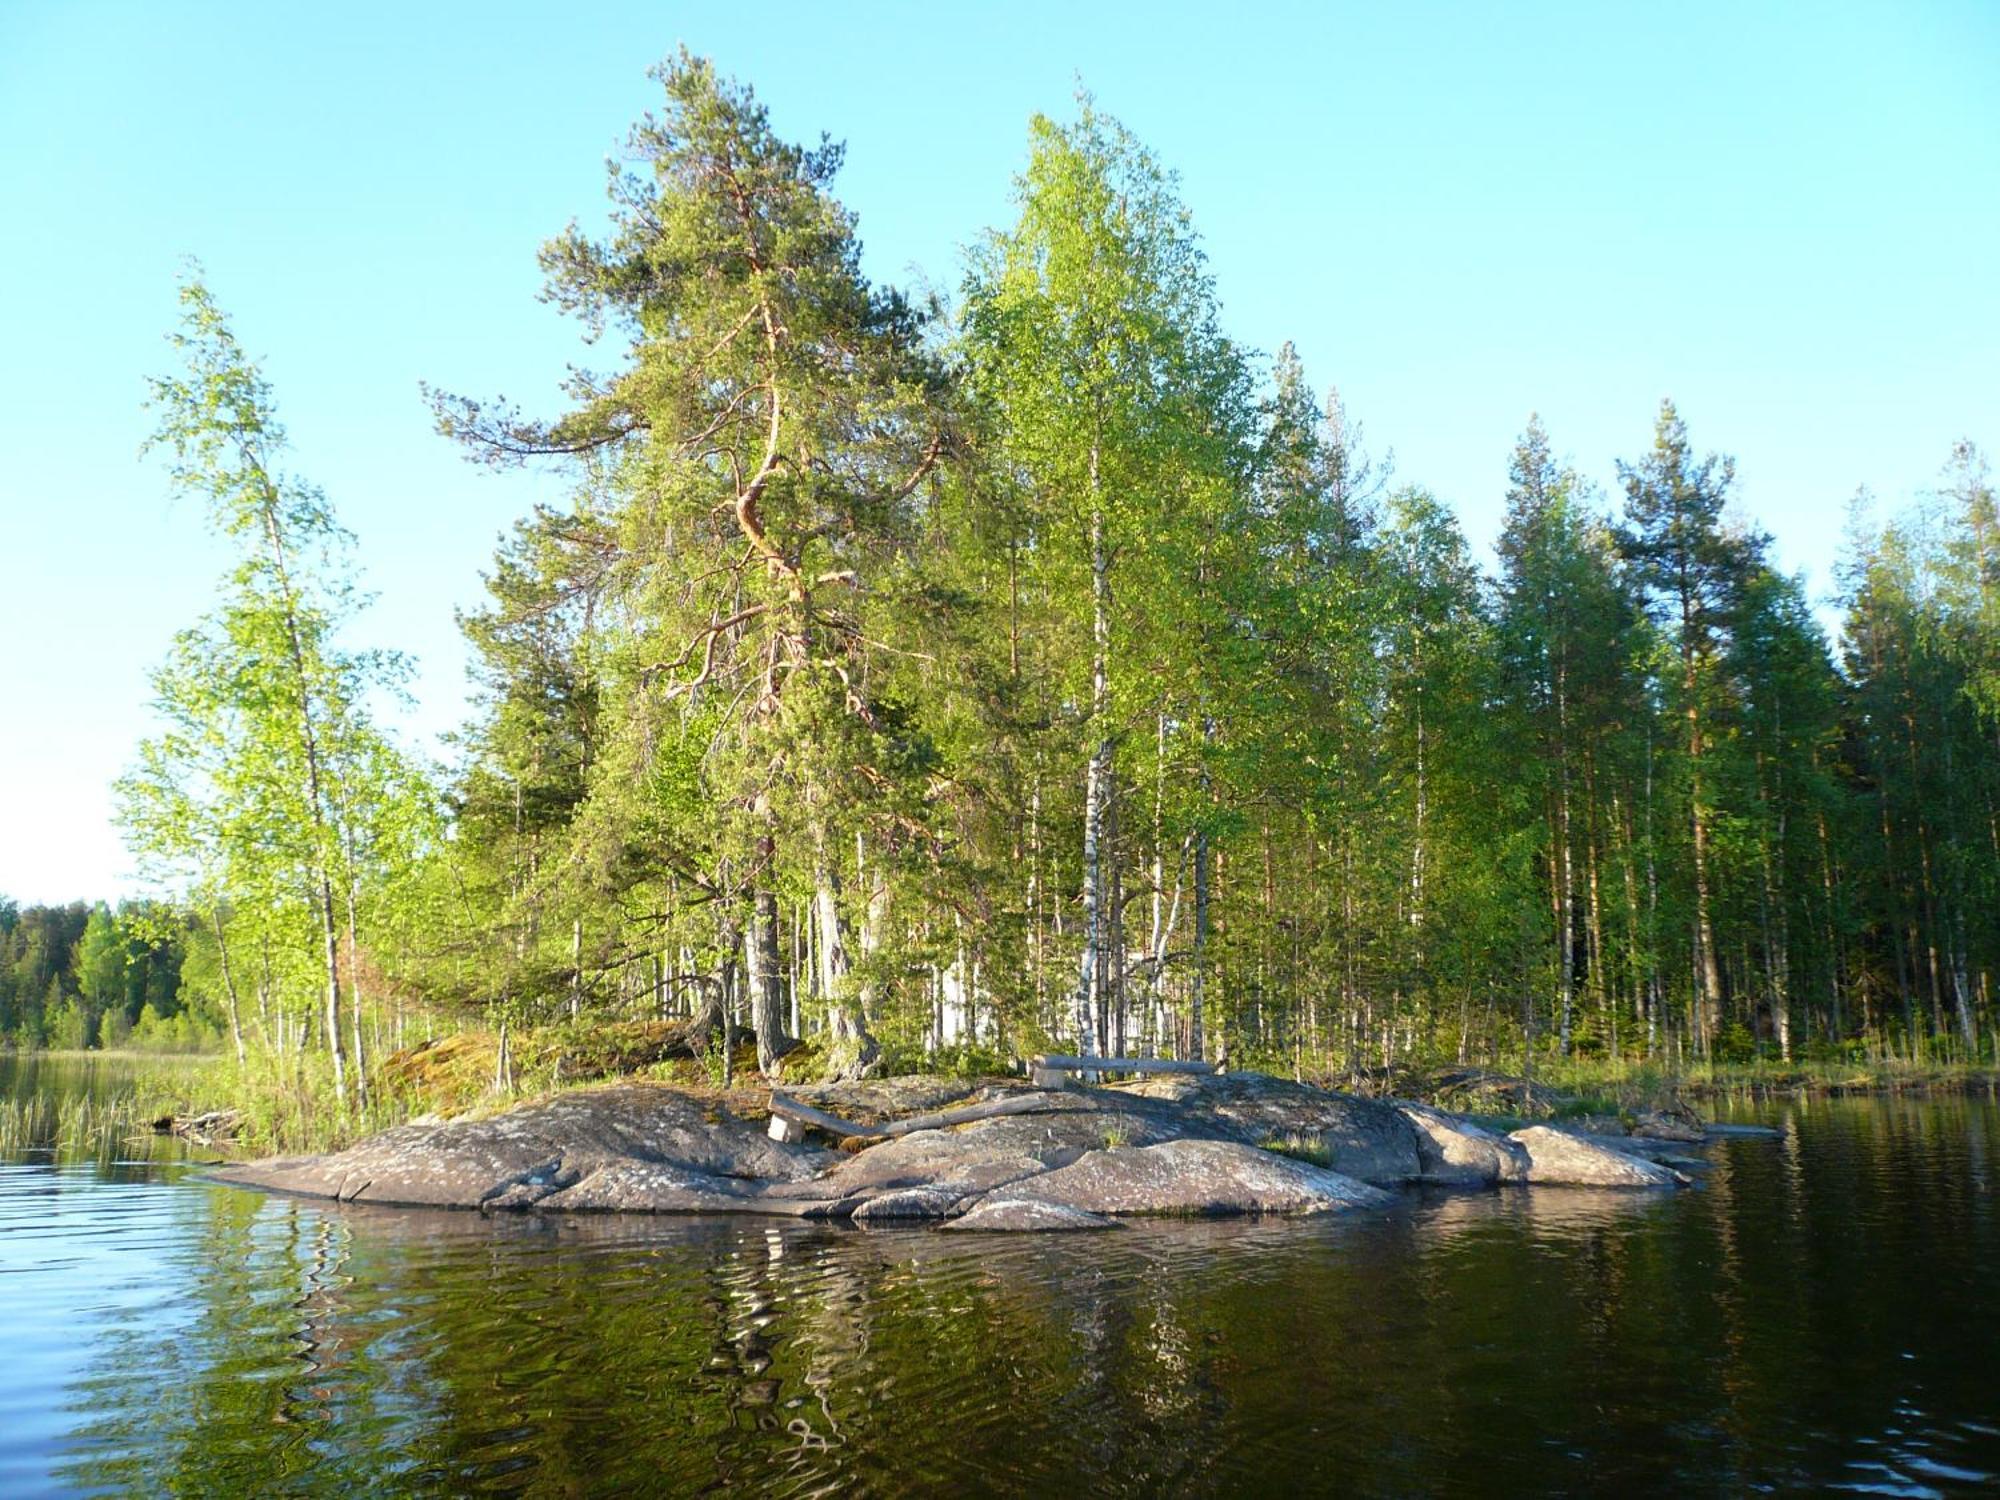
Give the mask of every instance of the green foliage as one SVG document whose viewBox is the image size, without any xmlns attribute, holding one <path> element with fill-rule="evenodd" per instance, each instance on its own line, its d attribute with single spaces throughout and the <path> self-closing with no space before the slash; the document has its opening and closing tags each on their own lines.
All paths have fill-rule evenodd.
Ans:
<svg viewBox="0 0 2000 1500">
<path fill-rule="evenodd" d="M 272 394 L 198 281 L 186 289 L 180 372 L 156 384 L 161 449 L 234 558 L 213 612 L 174 640 L 154 683 L 161 721 L 120 788 L 128 836 L 172 903 L 136 912 L 0 910 L 0 1035 L 182 1046 L 225 1035 L 271 1139 L 326 1139 L 395 1113 L 390 1081 L 339 1108 L 340 1040 L 364 1055 L 433 1030 L 433 1011 L 484 1019 L 495 1039 L 476 1071 L 494 1097 L 597 1075 L 598 1041 L 639 1022 L 682 1026 L 717 1084 L 742 1069 L 719 1045 L 724 1018 L 755 1031 L 766 1070 L 795 1029 L 813 1066 L 993 1073 L 1038 1047 L 1195 1055 L 1387 1089 L 1433 1061 L 1656 1082 L 1709 1067 L 1963 1064 L 1994 1051 L 2000 937 L 2000 512 L 1979 450 L 1959 445 L 1935 494 L 1887 527 L 1858 516 L 1843 573 L 1838 651 L 1760 533 L 1732 516 L 1736 476 L 1666 403 L 1613 502 L 1591 488 L 1532 417 L 1507 465 L 1497 570 L 1487 576 L 1446 501 L 1372 463 L 1338 394 L 1317 392 L 1289 344 L 1266 366 L 1226 335 L 1218 293 L 1171 171 L 1086 97 L 1068 119 L 1033 118 L 1009 224 L 976 240 L 955 308 L 868 282 L 854 218 L 834 194 L 842 148 L 781 140 L 755 94 L 685 52 L 660 68 L 661 109 L 634 127 L 601 237 L 572 226 L 542 250 L 546 298 L 614 352 L 551 419 L 433 393 L 439 427 L 485 462 L 552 461 L 564 486 L 512 528 L 464 625 L 481 692 L 441 791 L 371 717 L 404 678 L 394 656 L 347 648 L 357 603 L 347 539 L 319 491 L 285 474 Z"/>
<path fill-rule="evenodd" d="M 434 836 L 432 800 L 422 772 L 372 723 L 370 701 L 397 692 L 408 668 L 392 653 L 351 651 L 337 641 L 355 603 L 348 543 L 322 493 L 278 468 L 285 442 L 268 384 L 243 351 L 205 284 L 193 276 L 182 286 L 183 323 L 170 339 L 183 367 L 151 384 L 159 425 L 150 446 L 166 455 L 174 487 L 203 501 L 208 521 L 234 555 L 213 612 L 178 636 L 153 681 L 159 726 L 117 788 L 121 822 L 141 868 L 172 900 L 200 957 L 172 1007 L 146 1000 L 126 1008 L 132 1044 L 185 1051 L 215 1044 L 221 1019 L 240 1063 L 254 1044 L 275 1057 L 300 1047 L 313 1031 L 331 1062 L 337 1102 L 345 1105 L 350 1054 L 357 1105 L 366 1099 L 364 929 L 395 926 L 387 909 Z M 87 942 L 86 995 L 112 982 Z"/>
<path fill-rule="evenodd" d="M 893 1073 L 934 1073 L 966 1079 L 1008 1077 L 1016 1073 L 1015 1058 L 999 1048 L 969 1038 L 927 1048 L 920 1046 L 885 1045 L 883 1051 L 886 1069 Z"/>
</svg>

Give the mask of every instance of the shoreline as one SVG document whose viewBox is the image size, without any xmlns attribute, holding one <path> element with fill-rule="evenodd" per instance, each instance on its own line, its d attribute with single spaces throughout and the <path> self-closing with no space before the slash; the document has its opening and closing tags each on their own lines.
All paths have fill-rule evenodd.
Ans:
<svg viewBox="0 0 2000 1500">
<path fill-rule="evenodd" d="M 98 1049 L 50 1048 L 23 1049 L 11 1047 L 0 1047 L 0 1059 L 17 1060 L 84 1061 L 100 1061 L 215 1063 L 227 1061 L 230 1055 L 225 1052 L 182 1052 L 121 1048 Z"/>
<path fill-rule="evenodd" d="M 1700 1098 L 1719 1098 L 1742 1094 L 1799 1096 L 1888 1094 L 1917 1090 L 1950 1091 L 2000 1090 L 2000 1068 L 1990 1064 L 1792 1064 L 1756 1063 L 1719 1066 L 1673 1074 L 1649 1064 L 1609 1066 L 1573 1065 L 1536 1074 L 1535 1087 L 1581 1099 L 1635 1091 Z"/>
<path fill-rule="evenodd" d="M 0 1051 L 0 1063 L 131 1067 L 134 1117 L 237 1115 L 235 1137 L 202 1142 L 244 1161 L 273 1153 L 336 1152 L 413 1121 L 431 1124 L 489 1119 L 621 1082 L 665 1085 L 756 1116 L 766 1084 L 748 1047 L 738 1055 L 734 1088 L 723 1093 L 714 1060 L 658 1058 L 634 1044 L 642 1027 L 595 1026 L 584 1037 L 567 1030 L 520 1034 L 514 1045 L 525 1065 L 515 1090 L 493 1090 L 492 1037 L 479 1030 L 459 1032 L 382 1057 L 371 1107 L 362 1115 L 335 1108 L 326 1078 L 239 1067 L 228 1053 L 188 1053 L 117 1049 Z M 1656 1064 L 1591 1060 L 1537 1064 L 1530 1080 L 1511 1070 L 1509 1058 L 1495 1068 L 1431 1065 L 1376 1077 L 1310 1076 L 1296 1086 L 1358 1100 L 1397 1099 L 1512 1128 L 1545 1123 L 1591 1130 L 1628 1129 L 1649 1113 L 1707 1117 L 1726 1101 L 1982 1094 L 2000 1097 L 2000 1069 L 1988 1065 L 1883 1063 L 1722 1064 L 1676 1074 Z M 786 1092 L 812 1092 L 819 1059 L 803 1048 L 775 1085 Z M 963 1090 L 1026 1087 L 1020 1077 L 951 1075 Z M 936 1083 L 945 1075 L 900 1074 L 880 1084 Z"/>
<path fill-rule="evenodd" d="M 1021 1232 L 1114 1228 L 1127 1217 L 1300 1216 L 1390 1204 L 1399 1188 L 1528 1186 L 1672 1191 L 1708 1165 L 1697 1153 L 1721 1137 L 1687 1122 L 1654 1116 L 1629 1133 L 1531 1124 L 1502 1135 L 1467 1117 L 1408 1100 L 1373 1099 L 1256 1073 L 1163 1076 L 1125 1085 L 1039 1087 L 1013 1079 L 962 1080 L 931 1074 L 809 1088 L 759 1104 L 635 1080 L 573 1090 L 482 1118 L 412 1123 L 376 1134 L 343 1151 L 221 1165 L 207 1175 L 220 1183 L 351 1203 L 517 1213 L 759 1214 L 876 1227 L 914 1227 Z"/>
</svg>

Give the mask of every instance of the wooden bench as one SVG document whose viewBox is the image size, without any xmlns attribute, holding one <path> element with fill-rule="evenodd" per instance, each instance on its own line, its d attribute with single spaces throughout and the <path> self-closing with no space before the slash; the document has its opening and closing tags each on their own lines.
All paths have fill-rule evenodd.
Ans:
<svg viewBox="0 0 2000 1500">
<path fill-rule="evenodd" d="M 1030 1059 L 1030 1080 L 1037 1088 L 1058 1088 L 1067 1086 L 1073 1074 L 1140 1073 L 1180 1073 L 1212 1076 L 1223 1072 L 1222 1064 L 1196 1060 L 1054 1055 L 1036 1055 Z"/>
</svg>

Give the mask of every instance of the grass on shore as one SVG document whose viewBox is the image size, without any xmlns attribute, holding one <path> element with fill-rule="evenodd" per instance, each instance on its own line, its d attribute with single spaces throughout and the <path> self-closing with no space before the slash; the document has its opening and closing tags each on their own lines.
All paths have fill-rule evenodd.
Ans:
<svg viewBox="0 0 2000 1500">
<path fill-rule="evenodd" d="M 238 1155 L 299 1154 L 337 1150 L 382 1130 L 415 1120 L 486 1115 L 570 1089 L 625 1079 L 649 1080 L 723 1098 L 724 1074 L 719 1049 L 702 1058 L 661 1056 L 661 1025 L 583 1022 L 519 1031 L 510 1040 L 511 1067 L 503 1081 L 497 1035 L 473 1029 L 430 1040 L 371 1060 L 366 1104 L 359 1099 L 350 1073 L 347 1101 L 337 1101 L 329 1060 L 321 1053 L 278 1060 L 253 1055 L 240 1066 L 233 1056 L 212 1057 L 195 1066 L 141 1073 L 133 1108 L 147 1121 L 169 1114 L 187 1116 L 225 1108 L 242 1112 L 230 1149 Z M 732 1060 L 732 1109 L 761 1108 L 763 1082 L 753 1045 L 739 1045 Z M 795 1081 L 818 1078 L 825 1060 L 817 1048 L 806 1043 L 785 1059 L 785 1075 Z"/>
</svg>

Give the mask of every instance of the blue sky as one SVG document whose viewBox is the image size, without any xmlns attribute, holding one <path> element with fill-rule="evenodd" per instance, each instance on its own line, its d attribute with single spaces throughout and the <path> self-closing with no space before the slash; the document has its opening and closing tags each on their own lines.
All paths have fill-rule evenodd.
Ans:
<svg viewBox="0 0 2000 1500">
<path fill-rule="evenodd" d="M 587 358 L 573 330 L 536 301 L 535 246 L 569 220 L 601 214 L 602 161 L 654 95 L 645 68 L 683 41 L 757 87 L 786 134 L 848 141 L 840 194 L 858 213 L 873 276 L 955 286 L 962 246 L 1005 217 L 1031 111 L 1064 112 L 1078 77 L 1182 175 L 1236 337 L 1265 352 L 1294 339 L 1316 384 L 1337 383 L 1374 448 L 1455 506 L 1476 543 L 1491 541 L 1512 440 L 1535 409 L 1577 464 L 1610 488 L 1616 459 L 1643 448 L 1659 398 L 1674 396 L 1700 445 L 1737 455 L 1743 509 L 1776 535 L 1779 559 L 1827 585 L 1847 497 L 1862 483 L 1894 503 L 1930 485 L 1956 436 L 2000 445 L 2000 6 L 1968 5 L 728 5 L 458 6 L 0 3 L 0 798 L 0 891 L 30 901 L 132 890 L 107 791 L 147 723 L 145 676 L 172 633 L 204 610 L 222 560 L 195 513 L 138 454 L 144 376 L 165 369 L 177 266 L 192 253 L 276 386 L 302 472 L 323 485 L 355 533 L 376 602 L 360 633 L 420 658 L 418 738 L 463 716 L 465 660 L 453 626 L 502 527 L 559 480 L 476 471 L 431 433 L 417 382 L 551 408 L 566 360 Z"/>
</svg>

